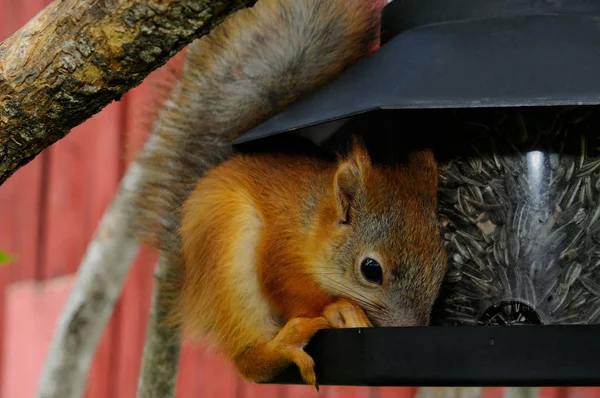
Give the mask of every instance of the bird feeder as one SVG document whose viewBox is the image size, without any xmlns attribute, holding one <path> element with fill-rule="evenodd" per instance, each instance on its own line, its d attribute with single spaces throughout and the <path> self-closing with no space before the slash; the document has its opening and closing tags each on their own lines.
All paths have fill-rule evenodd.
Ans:
<svg viewBox="0 0 600 398">
<path fill-rule="evenodd" d="M 351 125 L 367 128 L 370 139 L 377 139 L 379 131 L 393 132 L 400 146 L 425 141 L 434 151 L 439 162 L 439 224 L 448 254 L 449 269 L 432 317 L 432 327 L 416 327 L 323 330 L 316 335 L 305 349 L 315 360 L 319 384 L 388 386 L 487 385 L 600 385 L 600 133 L 600 2 L 593 0 L 395 0 L 382 11 L 382 47 L 346 71 L 339 78 L 238 138 L 234 143 L 241 152 L 301 135 L 321 145 Z M 290 366 L 271 383 L 303 383 L 296 368 Z"/>
</svg>

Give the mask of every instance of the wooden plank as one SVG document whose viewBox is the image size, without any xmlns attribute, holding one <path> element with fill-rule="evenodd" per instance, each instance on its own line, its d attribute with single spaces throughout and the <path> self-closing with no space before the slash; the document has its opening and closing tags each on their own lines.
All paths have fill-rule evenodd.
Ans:
<svg viewBox="0 0 600 398">
<path fill-rule="evenodd" d="M 5 349 L 2 357 L 5 365 L 2 370 L 2 379 L 1 396 L 5 398 L 20 397 L 25 398 L 34 397 L 38 384 L 39 377 L 54 328 L 55 323 L 69 294 L 73 281 L 73 277 L 66 277 L 42 282 L 26 281 L 13 284 L 6 289 L 6 307 L 3 342 Z"/>
<path fill-rule="evenodd" d="M 95 354 L 89 371 L 87 384 L 85 394 L 85 398 L 100 398 L 113 397 L 115 391 L 120 388 L 116 382 L 115 377 L 113 364 L 116 356 L 115 348 L 118 347 L 118 318 L 112 316 L 104 332 Z"/>
<path fill-rule="evenodd" d="M 180 359 L 176 385 L 176 398 L 187 398 L 193 396 L 196 392 L 198 390 L 202 388 L 197 381 L 198 374 L 200 371 L 198 364 L 201 360 L 203 354 L 197 350 L 192 348 L 185 344 L 182 348 Z"/>
<path fill-rule="evenodd" d="M 180 371 L 178 375 L 176 397 L 179 398 L 192 398 L 196 397 L 211 398 L 233 398 L 237 396 L 242 382 L 233 370 L 231 364 L 222 357 L 205 345 L 194 342 L 187 342 L 182 349 L 182 354 L 180 364 Z M 242 395 L 248 398 L 253 397 L 268 397 L 272 395 Z"/>
<path fill-rule="evenodd" d="M 503 398 L 504 394 L 504 388 L 500 387 L 487 387 L 482 390 L 481 398 Z"/>
<path fill-rule="evenodd" d="M 285 396 L 287 386 L 283 385 L 267 385 L 255 384 L 247 382 L 242 380 L 240 383 L 240 388 L 238 397 L 245 398 L 280 398 Z"/>
<path fill-rule="evenodd" d="M 119 103 L 113 103 L 75 129 L 67 136 L 45 151 L 49 155 L 46 199 L 44 219 L 44 228 L 42 232 L 43 245 L 41 278 L 46 279 L 72 273 L 76 271 L 98 222 L 114 193 L 120 177 L 121 141 L 122 128 Z"/>
<path fill-rule="evenodd" d="M 315 398 L 322 397 L 326 394 L 321 390 L 325 387 L 320 387 L 320 392 L 317 392 L 312 386 L 296 385 L 290 385 L 285 388 L 283 396 L 286 398 Z"/>
<path fill-rule="evenodd" d="M 19 29 L 24 23 L 21 18 L 21 11 L 23 7 L 23 2 L 19 1 L 7 0 L 0 0 L 0 10 L 2 13 L 0 17 L 2 24 L 0 28 L 1 39 L 3 40 Z"/>
<path fill-rule="evenodd" d="M 540 387 L 538 391 L 539 398 L 566 398 L 567 389 L 565 388 L 551 387 Z"/>
<path fill-rule="evenodd" d="M 0 269 L 0 293 L 0 359 L 1 357 L 0 366 L 0 374 L 4 374 L 6 369 L 10 368 L 12 364 L 9 359 L 10 358 L 7 352 L 7 348 L 13 348 L 6 342 L 6 330 L 10 323 L 9 317 L 7 315 L 7 307 L 5 295 L 5 287 L 10 283 L 10 271 L 7 267 Z M 6 388 L 6 377 L 0 377 L 0 392 Z M 12 395 L 0 394 L 3 397 L 8 397 L 19 396 L 17 395 Z"/>
<path fill-rule="evenodd" d="M 39 233 L 41 226 L 41 213 L 43 178 L 43 167 L 45 163 L 45 155 L 42 154 L 24 167 L 16 172 L 10 180 L 0 188 L 3 197 L 0 209 L 0 247 L 17 255 L 17 261 L 9 266 L 12 281 L 38 278 L 40 269 L 39 264 L 40 255 L 39 248 Z M 7 239 L 13 241 L 8 244 Z"/>
<path fill-rule="evenodd" d="M 379 391 L 379 398 L 413 398 L 417 391 L 418 387 L 382 387 L 378 389 Z"/>
<path fill-rule="evenodd" d="M 121 177 L 121 165 L 122 139 L 124 135 L 123 116 L 123 104 L 116 102 L 105 108 L 73 132 L 81 135 L 78 139 L 85 140 L 87 145 L 80 147 L 84 162 L 81 166 L 85 174 L 84 186 L 74 188 L 83 190 L 83 201 L 85 205 L 80 216 L 85 222 L 85 230 L 80 232 L 85 240 L 84 251 L 92 237 L 107 207 L 111 202 L 116 191 Z M 93 360 L 90 370 L 86 394 L 87 398 L 101 398 L 113 396 L 113 391 L 118 388 L 114 376 L 114 367 L 117 356 L 119 316 L 114 313 L 107 325 Z M 82 259 L 78 259 L 75 270 Z"/>
<path fill-rule="evenodd" d="M 78 127 L 62 140 L 46 150 L 49 156 L 46 201 L 42 235 L 43 242 L 41 279 L 47 279 L 75 272 L 89 240 L 86 227 L 86 191 L 87 169 L 85 148 L 95 132 L 85 124 Z"/>
<path fill-rule="evenodd" d="M 35 187 L 39 187 L 40 167 L 41 159 L 36 159 L 26 166 L 19 170 L 0 187 L 0 248 L 16 255 L 17 261 L 5 267 L 11 278 L 19 275 L 33 277 L 35 273 L 37 240 L 37 234 L 39 202 L 39 191 Z M 26 198 L 22 196 L 29 190 L 31 196 Z"/>
<path fill-rule="evenodd" d="M 596 398 L 600 397 L 600 387 L 571 387 L 565 389 L 565 394 L 562 396 L 565 398 Z"/>
<path fill-rule="evenodd" d="M 378 398 L 378 388 L 368 387 L 339 386 L 324 386 L 320 389 L 322 389 L 323 393 L 326 398 Z"/>
<path fill-rule="evenodd" d="M 11 364 L 4 355 L 3 336 L 6 327 L 5 306 L 5 288 L 12 282 L 17 280 L 34 278 L 36 272 L 38 248 L 38 234 L 40 187 L 39 181 L 41 174 L 40 166 L 42 162 L 41 158 L 34 160 L 25 167 L 18 171 L 4 184 L 0 188 L 0 248 L 16 255 L 17 261 L 1 268 L 0 269 L 0 371 Z M 0 378 L 0 390 L 5 380 Z"/>
<path fill-rule="evenodd" d="M 108 106 L 84 123 L 79 130 L 72 133 L 78 134 L 81 141 L 85 140 L 86 144 L 83 148 L 84 163 L 78 165 L 86 171 L 83 187 L 85 208 L 85 237 L 87 242 L 91 239 L 107 207 L 111 202 L 117 190 L 121 177 L 122 148 L 124 133 L 124 113 L 123 104 L 118 101 Z"/>
</svg>

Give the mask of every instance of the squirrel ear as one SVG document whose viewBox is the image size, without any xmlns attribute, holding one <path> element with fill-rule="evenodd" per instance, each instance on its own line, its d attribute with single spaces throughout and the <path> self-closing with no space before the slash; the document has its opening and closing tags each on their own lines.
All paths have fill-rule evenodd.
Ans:
<svg viewBox="0 0 600 398">
<path fill-rule="evenodd" d="M 371 167 L 371 160 L 367 150 L 362 142 L 359 138 L 355 137 L 353 140 L 352 145 L 350 157 L 354 162 L 359 171 L 361 176 L 365 176 L 368 171 Z"/>
<path fill-rule="evenodd" d="M 438 165 L 433 152 L 429 149 L 419 149 L 411 152 L 409 156 L 409 165 L 412 173 L 420 182 L 419 186 L 431 197 L 437 197 L 438 177 Z"/>
<path fill-rule="evenodd" d="M 360 176 L 359 171 L 354 162 L 345 161 L 339 165 L 334 178 L 334 189 L 338 220 L 343 223 L 349 223 L 349 213 L 350 207 L 357 194 L 360 182 Z"/>
<path fill-rule="evenodd" d="M 359 192 L 363 183 L 366 174 L 371 165 L 367 151 L 356 139 L 353 144 L 351 153 L 346 160 L 343 160 L 338 167 L 334 179 L 334 190 L 335 194 L 338 218 L 342 223 L 349 223 L 349 211 L 351 206 Z"/>
</svg>

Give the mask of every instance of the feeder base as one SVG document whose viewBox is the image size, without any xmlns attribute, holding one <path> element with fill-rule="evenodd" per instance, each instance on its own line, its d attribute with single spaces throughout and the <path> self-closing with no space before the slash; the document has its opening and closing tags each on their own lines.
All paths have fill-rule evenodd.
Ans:
<svg viewBox="0 0 600 398">
<path fill-rule="evenodd" d="M 377 386 L 583 386 L 600 385 L 600 325 L 567 325 L 547 326 L 534 325 L 506 327 L 421 327 L 353 329 L 332 329 L 319 331 L 305 349 L 315 359 L 317 380 L 320 385 Z M 290 366 L 267 384 L 303 384 L 297 369 Z"/>
</svg>

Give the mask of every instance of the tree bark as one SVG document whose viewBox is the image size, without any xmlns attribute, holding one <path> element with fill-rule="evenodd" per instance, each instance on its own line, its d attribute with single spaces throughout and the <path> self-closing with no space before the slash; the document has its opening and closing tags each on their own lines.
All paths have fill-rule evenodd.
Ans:
<svg viewBox="0 0 600 398">
<path fill-rule="evenodd" d="M 29 162 L 44 149 L 66 135 L 69 131 L 140 83 L 151 72 L 162 65 L 177 52 L 194 39 L 206 33 L 234 10 L 254 4 L 255 0 L 115 0 L 109 1 L 81 0 L 56 0 L 0 45 L 0 185 L 18 169 Z"/>
<path fill-rule="evenodd" d="M 539 398 L 539 389 L 536 387 L 506 387 L 504 393 L 504 398 Z"/>
<path fill-rule="evenodd" d="M 418 391 L 416 398 L 481 398 L 482 388 L 478 387 L 421 387 Z"/>
<path fill-rule="evenodd" d="M 164 264 L 159 260 L 155 272 L 154 287 L 151 308 L 148 321 L 147 334 L 144 347 L 143 360 L 138 386 L 137 398 L 170 398 L 175 396 L 175 388 L 180 350 L 179 333 L 167 326 L 165 321 L 168 311 L 165 304 L 167 301 L 163 296 L 169 292 L 165 291 L 165 273 Z"/>
</svg>

